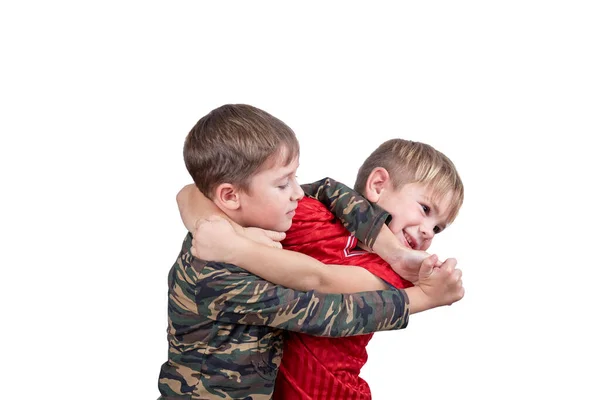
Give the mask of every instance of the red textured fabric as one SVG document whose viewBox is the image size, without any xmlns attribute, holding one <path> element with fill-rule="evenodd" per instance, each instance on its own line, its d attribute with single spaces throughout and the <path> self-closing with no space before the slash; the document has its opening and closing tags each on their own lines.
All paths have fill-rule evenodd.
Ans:
<svg viewBox="0 0 600 400">
<path fill-rule="evenodd" d="M 274 396 L 274 400 L 371 400 L 371 394 L 368 384 L 358 376 L 367 359 L 366 347 L 373 334 L 342 338 L 334 338 L 318 337 L 290 332 L 284 344 L 284 354 L 277 378 Z M 410 287 L 411 283 L 399 277 L 384 260 L 375 254 L 355 249 L 357 242 L 330 211 L 317 200 L 305 197 L 300 201 L 291 227 L 283 244 L 285 248 L 307 254 L 327 264 L 360 265 L 387 282 L 399 288 Z"/>
</svg>

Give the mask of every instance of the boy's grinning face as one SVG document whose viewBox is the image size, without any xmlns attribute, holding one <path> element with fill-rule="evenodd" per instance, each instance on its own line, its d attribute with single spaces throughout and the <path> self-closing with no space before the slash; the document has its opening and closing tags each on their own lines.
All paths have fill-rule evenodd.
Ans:
<svg viewBox="0 0 600 400">
<path fill-rule="evenodd" d="M 441 232 L 447 224 L 451 196 L 448 194 L 434 203 L 432 189 L 420 183 L 405 184 L 400 190 L 384 190 L 377 204 L 391 214 L 392 218 L 389 228 L 404 245 L 413 249 L 426 251 L 431 245 L 434 235 Z"/>
<path fill-rule="evenodd" d="M 241 192 L 240 197 L 240 209 L 241 225 L 248 227 L 256 227 L 283 232 L 287 231 L 291 226 L 293 217 L 299 201 L 304 194 L 296 179 L 296 174 L 299 163 L 297 156 L 290 164 L 284 166 L 279 164 L 258 173 L 252 179 L 248 193 Z"/>
</svg>

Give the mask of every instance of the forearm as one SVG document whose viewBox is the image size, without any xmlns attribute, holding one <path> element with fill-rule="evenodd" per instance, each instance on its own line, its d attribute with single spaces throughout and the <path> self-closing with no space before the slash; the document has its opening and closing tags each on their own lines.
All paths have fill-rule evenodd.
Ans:
<svg viewBox="0 0 600 400">
<path fill-rule="evenodd" d="M 257 245 L 249 240 L 244 240 L 236 247 L 236 251 L 228 262 L 244 269 L 249 272 L 275 284 L 302 291 L 315 290 L 320 287 L 322 282 L 328 279 L 327 272 L 324 264 L 313 258 L 300 253 L 261 246 Z"/>
<path fill-rule="evenodd" d="M 343 224 L 346 229 L 370 249 L 381 231 L 381 228 L 390 217 L 389 213 L 374 204 L 372 204 L 359 193 L 343 184 L 336 181 L 330 178 L 325 178 L 311 184 L 302 185 L 305 194 L 318 200 L 326 206 Z"/>
<path fill-rule="evenodd" d="M 297 290 L 306 291 L 312 290 L 323 293 L 354 293 L 375 290 L 383 290 L 388 287 L 384 282 L 363 268 L 355 266 L 326 265 L 315 259 L 301 253 L 258 246 L 248 241 L 244 241 L 241 247 L 237 247 L 238 256 L 231 259 L 231 263 L 243 268 L 252 273 L 270 282 Z"/>
<path fill-rule="evenodd" d="M 404 289 L 405 292 L 410 302 L 409 311 L 411 315 L 434 308 L 435 308 L 431 301 L 425 294 L 418 286 L 408 288 Z"/>
<path fill-rule="evenodd" d="M 366 292 L 351 295 L 331 294 L 327 295 L 310 292 L 296 291 L 269 283 L 232 266 L 214 268 L 215 263 L 208 263 L 202 270 L 201 286 L 197 292 L 196 299 L 199 314 L 204 315 L 216 321 L 227 323 L 268 326 L 275 328 L 321 336 L 339 337 L 365 334 L 384 330 L 403 329 L 408 323 L 408 299 L 404 291 L 393 290 Z"/>
<path fill-rule="evenodd" d="M 404 291 L 392 290 L 385 291 L 374 291 L 343 295 L 320 295 L 316 293 L 314 295 L 319 297 L 318 303 L 314 302 L 312 307 L 305 310 L 306 314 L 301 317 L 296 325 L 292 326 L 288 329 L 317 336 L 340 337 L 359 335 L 381 331 L 402 329 L 407 326 L 409 317 L 408 299 Z M 316 307 L 317 303 L 323 307 Z"/>
<path fill-rule="evenodd" d="M 395 258 L 401 250 L 406 249 L 400 242 L 392 232 L 387 225 L 384 224 L 381 228 L 372 247 L 372 250 L 383 259 L 389 263 L 395 262 Z"/>
</svg>

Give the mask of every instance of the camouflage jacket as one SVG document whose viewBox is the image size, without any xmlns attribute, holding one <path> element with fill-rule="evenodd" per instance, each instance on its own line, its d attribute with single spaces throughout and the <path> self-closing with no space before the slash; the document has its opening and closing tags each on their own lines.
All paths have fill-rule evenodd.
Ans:
<svg viewBox="0 0 600 400">
<path fill-rule="evenodd" d="M 168 332 L 169 357 L 160 370 L 159 387 L 163 399 L 271 399 L 277 372 L 280 364 L 285 330 L 307 333 L 312 335 L 336 337 L 364 334 L 376 331 L 404 328 L 408 322 L 408 299 L 403 291 L 394 289 L 346 295 L 297 291 L 272 284 L 231 264 L 202 261 L 191 256 L 191 234 L 187 234 L 178 258 L 169 274 Z M 302 186 L 307 195 L 314 196 L 328 206 L 361 241 L 372 244 L 388 216 L 385 211 L 369 203 L 349 188 L 330 179 L 325 179 L 314 184 Z"/>
</svg>

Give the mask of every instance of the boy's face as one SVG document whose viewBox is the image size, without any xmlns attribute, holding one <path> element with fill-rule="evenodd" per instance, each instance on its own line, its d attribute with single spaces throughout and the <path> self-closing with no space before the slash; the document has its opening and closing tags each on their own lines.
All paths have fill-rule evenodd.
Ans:
<svg viewBox="0 0 600 400">
<path fill-rule="evenodd" d="M 296 173 L 299 163 L 297 156 L 290 164 L 286 165 L 277 164 L 258 173 L 252 178 L 248 192 L 240 192 L 240 224 L 246 227 L 256 227 L 283 232 L 287 231 L 291 226 L 293 217 L 299 200 L 305 195 L 296 180 Z"/>
<path fill-rule="evenodd" d="M 389 228 L 404 245 L 413 249 L 426 251 L 431 245 L 434 235 L 441 232 L 447 224 L 451 196 L 447 195 L 440 200 L 432 201 L 433 190 L 420 183 L 405 184 L 400 190 L 388 190 L 383 192 L 377 204 L 391 214 L 392 218 Z"/>
</svg>

